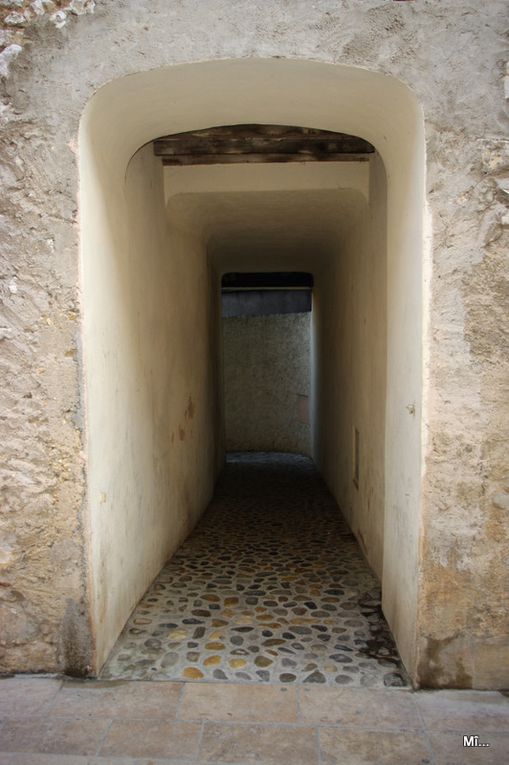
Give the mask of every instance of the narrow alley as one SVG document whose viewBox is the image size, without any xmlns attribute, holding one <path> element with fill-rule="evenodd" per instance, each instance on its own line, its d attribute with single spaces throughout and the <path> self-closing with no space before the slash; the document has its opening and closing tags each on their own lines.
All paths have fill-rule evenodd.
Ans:
<svg viewBox="0 0 509 765">
<path fill-rule="evenodd" d="M 103 671 L 103 679 L 206 680 L 228 680 L 250 682 L 316 683 L 337 686 L 383 687 L 408 685 L 392 636 L 381 612 L 379 583 L 365 561 L 331 494 L 310 459 L 299 455 L 275 453 L 230 453 L 211 504 L 193 533 L 168 562 L 132 614 Z"/>
</svg>

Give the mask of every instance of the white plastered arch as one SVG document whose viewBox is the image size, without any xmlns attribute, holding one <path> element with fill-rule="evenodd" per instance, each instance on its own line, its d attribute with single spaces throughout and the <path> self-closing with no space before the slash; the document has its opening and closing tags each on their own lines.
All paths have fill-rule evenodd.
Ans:
<svg viewBox="0 0 509 765">
<path fill-rule="evenodd" d="M 126 352 L 143 356 L 143 343 L 123 338 L 122 322 L 134 320 L 123 296 L 132 259 L 117 279 L 118 264 L 131 245 L 127 221 L 131 205 L 143 204 L 142 191 L 126 188 L 128 163 L 140 147 L 160 135 L 222 125 L 245 123 L 267 123 L 315 127 L 359 136 L 373 143 L 384 161 L 387 179 L 387 374 L 383 607 L 408 670 L 414 672 L 418 591 L 421 459 L 423 223 L 424 213 L 424 146 L 422 110 L 410 90 L 396 79 L 359 68 L 297 60 L 242 59 L 180 65 L 131 75 L 107 84 L 91 98 L 80 126 L 80 210 L 82 233 L 82 277 L 84 325 L 84 363 L 87 421 L 90 594 L 95 643 L 95 669 L 102 665 L 129 613 L 170 551 L 190 530 L 211 490 L 219 458 L 191 440 L 205 438 L 209 451 L 213 444 L 213 417 L 206 412 L 207 392 L 186 390 L 193 366 L 179 373 L 183 383 L 173 398 L 198 398 L 198 415 L 182 441 L 189 451 L 177 458 L 183 476 L 189 465 L 201 474 L 202 489 L 189 498 L 189 476 L 156 496 L 150 481 L 144 486 L 143 471 L 134 476 L 136 464 L 146 458 L 133 455 L 132 437 L 156 445 L 145 469 L 156 475 L 165 470 L 154 456 L 164 436 L 157 433 L 157 411 L 149 428 L 145 424 L 147 410 L 155 407 L 139 386 L 152 384 L 156 366 L 136 382 L 135 361 L 126 366 Z M 186 503 L 172 546 L 162 542 L 165 531 L 157 506 L 170 502 Z M 130 504 L 145 513 L 149 543 L 143 558 L 133 547 L 145 528 Z M 123 423 L 133 408 L 142 414 L 132 433 Z M 140 236 L 166 237 L 164 224 L 152 234 L 140 225 Z M 201 332 L 207 317 L 195 314 L 190 319 Z M 199 251 L 199 243 L 187 242 L 186 247 Z M 179 440 L 181 425 L 175 425 L 174 438 Z M 196 279 L 206 278 L 196 265 Z M 151 181 L 143 193 L 150 194 Z"/>
</svg>

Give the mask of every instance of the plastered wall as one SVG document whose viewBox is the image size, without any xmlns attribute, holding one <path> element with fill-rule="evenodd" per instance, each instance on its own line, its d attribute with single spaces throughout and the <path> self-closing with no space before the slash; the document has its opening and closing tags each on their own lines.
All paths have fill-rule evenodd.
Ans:
<svg viewBox="0 0 509 765">
<path fill-rule="evenodd" d="M 229 451 L 277 451 L 309 454 L 311 445 L 308 409 L 310 386 L 310 313 L 223 318 L 222 322 L 224 353 L 225 448 Z"/>
<path fill-rule="evenodd" d="M 122 196 L 104 201 L 99 183 L 88 209 L 91 216 L 102 202 L 108 206 L 103 235 L 115 248 L 88 251 L 83 271 L 85 292 L 93 296 L 93 310 L 85 311 L 86 393 L 89 402 L 87 440 L 90 516 L 90 573 L 94 607 L 92 618 L 97 637 L 96 660 L 100 667 L 134 606 L 165 562 L 190 532 L 211 496 L 216 470 L 218 442 L 214 429 L 215 385 L 212 339 L 215 330 L 211 299 L 211 280 L 203 243 L 189 232 L 175 229 L 167 219 L 164 201 L 162 164 L 153 155 L 151 146 L 143 147 L 129 162 Z"/>
<path fill-rule="evenodd" d="M 431 0 L 425 3 L 382 0 L 283 3 L 215 0 L 200 5 L 162 0 L 97 0 L 81 18 L 71 11 L 53 19 L 32 13 L 13 24 L 2 14 L 6 30 L 0 53 L 2 108 L 1 176 L 4 193 L 1 227 L 2 461 L 1 572 L 2 668 L 31 671 L 71 669 L 88 672 L 95 656 L 91 572 L 89 472 L 85 428 L 90 408 L 83 387 L 87 361 L 81 350 L 87 300 L 80 287 L 80 243 L 86 241 L 98 259 L 124 240 L 123 185 L 129 160 L 148 140 L 168 132 L 241 122 L 302 124 L 358 134 L 376 144 L 387 169 L 387 365 L 386 448 L 399 450 L 385 465 L 385 543 L 393 552 L 384 555 L 384 609 L 415 683 L 434 686 L 508 687 L 509 648 L 506 600 L 508 483 L 507 478 L 507 287 L 506 283 L 508 146 L 504 94 L 507 5 L 504 0 Z M 85 204 L 86 172 L 96 173 L 101 166 L 110 170 L 103 178 L 109 201 L 96 211 L 109 219 L 111 236 L 100 241 Z M 80 119 L 93 101 L 103 129 L 94 138 L 93 162 L 81 164 Z"/>
<path fill-rule="evenodd" d="M 370 160 L 370 180 L 369 199 L 360 200 L 348 228 L 338 240 L 327 263 L 316 275 L 314 323 L 314 448 L 315 460 L 356 536 L 368 561 L 383 582 L 385 497 L 385 418 L 386 396 L 386 305 L 387 295 L 386 272 L 386 189 L 385 170 L 378 156 Z M 358 434 L 358 466 L 355 470 L 355 429 Z M 415 587 L 416 575 L 414 570 L 412 579 Z"/>
</svg>

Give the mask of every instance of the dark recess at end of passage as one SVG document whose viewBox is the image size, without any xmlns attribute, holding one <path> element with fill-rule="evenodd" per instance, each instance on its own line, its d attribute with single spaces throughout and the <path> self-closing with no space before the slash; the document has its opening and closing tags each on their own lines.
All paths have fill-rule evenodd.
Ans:
<svg viewBox="0 0 509 765">
<path fill-rule="evenodd" d="M 247 290 L 251 289 L 255 290 L 272 289 L 311 289 L 314 285 L 313 274 L 304 272 L 241 272 L 237 273 L 228 273 L 222 276 L 222 291 L 235 291 L 243 289 Z"/>
<path fill-rule="evenodd" d="M 311 312 L 312 306 L 313 274 L 304 272 L 245 272 L 243 273 L 226 273 L 222 279 L 222 312 L 223 318 L 246 316 L 255 316 Z"/>
</svg>

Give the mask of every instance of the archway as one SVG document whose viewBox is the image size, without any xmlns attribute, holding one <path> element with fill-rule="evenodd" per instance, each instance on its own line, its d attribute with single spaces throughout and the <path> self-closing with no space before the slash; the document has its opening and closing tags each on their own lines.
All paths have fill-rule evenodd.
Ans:
<svg viewBox="0 0 509 765">
<path fill-rule="evenodd" d="M 410 675 L 414 672 L 418 586 L 421 453 L 422 323 L 422 265 L 424 198 L 424 147 L 421 109 L 411 91 L 394 78 L 356 68 L 302 61 L 244 60 L 183 65 L 130 76 L 106 85 L 92 98 L 83 116 L 80 133 L 81 209 L 85 379 L 87 410 L 90 581 L 96 670 L 100 668 L 130 612 L 160 567 L 191 529 L 208 501 L 222 459 L 220 402 L 217 363 L 218 304 L 214 297 L 218 276 L 208 261 L 203 232 L 180 227 L 175 215 L 168 223 L 162 170 L 150 147 L 137 150 L 158 136 L 225 124 L 254 123 L 316 127 L 360 136 L 374 145 L 382 159 L 387 181 L 387 365 L 382 586 L 384 611 Z M 319 407 L 327 404 L 323 395 L 316 411 L 315 458 L 334 494 L 339 493 L 336 445 Z"/>
</svg>

